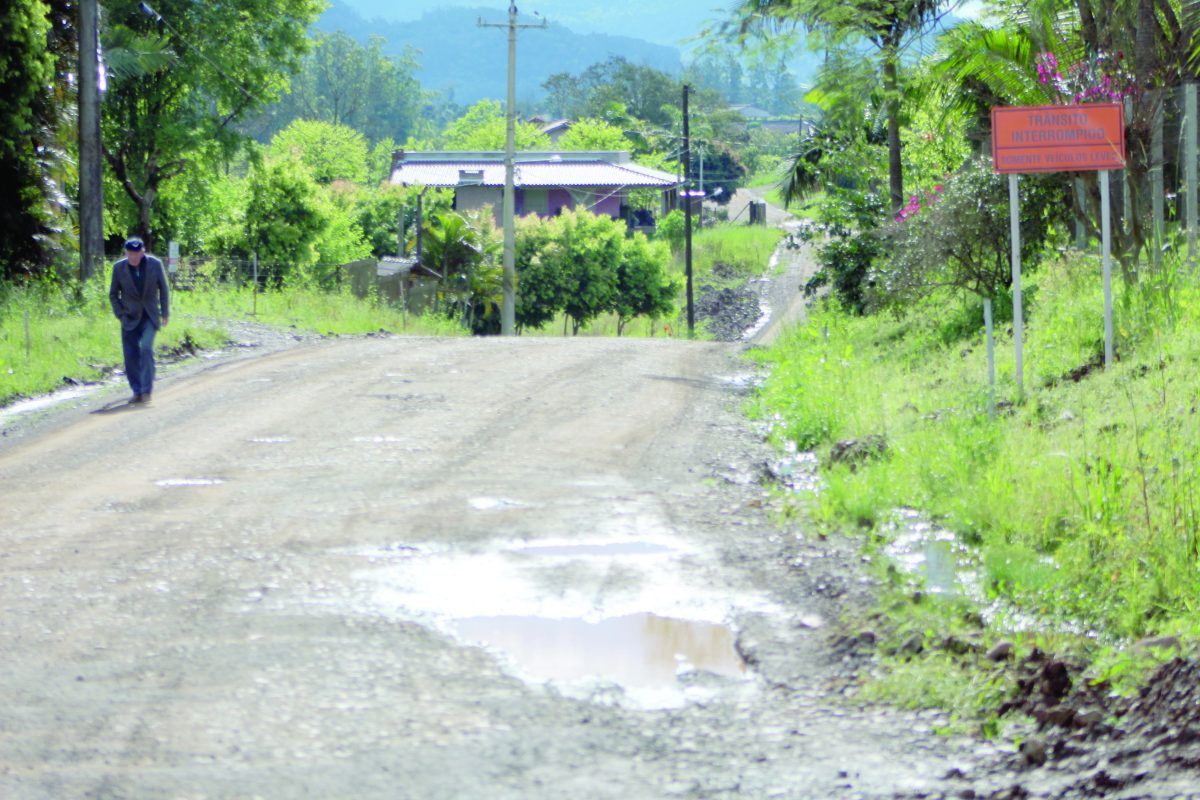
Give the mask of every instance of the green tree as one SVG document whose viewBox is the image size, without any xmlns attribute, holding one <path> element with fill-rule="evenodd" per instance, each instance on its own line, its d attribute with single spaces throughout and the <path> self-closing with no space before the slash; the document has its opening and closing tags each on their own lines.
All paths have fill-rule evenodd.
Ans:
<svg viewBox="0 0 1200 800">
<path fill-rule="evenodd" d="M 679 209 L 673 209 L 657 223 L 656 235 L 659 239 L 666 242 L 673 252 L 682 252 L 685 241 L 685 216 L 683 211 Z"/>
<path fill-rule="evenodd" d="M 232 0 L 220 3 L 196 3 L 189 0 L 159 0 L 153 5 L 160 16 L 148 17 L 137 0 L 112 0 L 106 4 L 105 25 L 102 34 L 106 46 L 115 41 L 155 49 L 164 41 L 169 63 L 149 66 L 146 70 L 114 71 L 109 77 L 102 118 L 105 160 L 132 205 L 136 231 L 149 240 L 158 232 L 153 213 L 162 185 L 182 174 L 201 147 L 219 144 L 231 152 L 241 138 L 232 125 L 240 118 L 278 98 L 306 45 L 305 30 L 322 8 L 321 0 Z"/>
<path fill-rule="evenodd" d="M 571 210 L 552 220 L 554 240 L 544 255 L 562 275 L 564 300 L 562 308 L 572 322 L 574 335 L 596 317 L 612 308 L 617 295 L 617 269 L 620 262 L 625 229 L 624 223 L 603 215 L 598 216 L 586 211 Z"/>
<path fill-rule="evenodd" d="M 543 220 L 534 214 L 516 219 L 515 244 L 515 267 L 517 275 L 515 306 L 515 323 L 518 331 L 539 328 L 552 321 L 564 305 L 566 286 L 560 258 L 547 258 L 547 251 L 554 240 L 554 224 L 552 220 Z"/>
<path fill-rule="evenodd" d="M 477 214 L 470 219 L 452 211 L 434 213 L 424 228 L 422 263 L 442 275 L 442 296 L 446 304 L 444 310 L 450 317 L 459 319 L 465 328 L 477 334 L 499 332 L 499 313 L 502 296 L 503 267 L 497 263 L 496 255 L 501 245 L 490 213 Z"/>
<path fill-rule="evenodd" d="M 629 116 L 659 125 L 669 124 L 673 117 L 666 107 L 679 105 L 682 85 L 679 80 L 666 73 L 648 66 L 633 64 L 620 57 L 613 57 L 606 61 L 592 65 L 578 75 L 562 72 L 550 76 L 542 85 L 547 91 L 547 103 L 554 113 L 571 118 L 587 117 L 608 118 L 615 107 L 619 107 Z"/>
<path fill-rule="evenodd" d="M 268 154 L 275 159 L 291 158 L 305 165 L 314 179 L 320 184 L 327 184 L 340 179 L 362 184 L 367 178 L 368 147 L 362 134 L 346 125 L 312 120 L 297 119 L 273 138 L 268 148 Z"/>
<path fill-rule="evenodd" d="M 865 40 L 872 45 L 878 58 L 881 87 L 886 114 L 890 200 L 894 214 L 904 205 L 904 192 L 901 129 L 902 78 L 901 67 L 904 50 L 936 23 L 945 9 L 954 5 L 954 0 L 852 0 L 848 3 L 831 0 L 742 0 L 734 13 L 741 19 L 740 27 L 743 35 L 753 30 L 764 31 L 764 25 L 805 26 L 814 33 L 819 33 L 835 45 Z"/>
<path fill-rule="evenodd" d="M 259 276 L 268 285 L 278 288 L 291 276 L 300 274 L 318 261 L 317 242 L 329 224 L 328 212 L 319 199 L 317 186 L 303 167 L 289 159 L 267 163 L 253 171 L 249 179 L 245 217 L 245 241 L 249 249 L 248 255 L 257 254 L 260 263 Z"/>
<path fill-rule="evenodd" d="M 481 100 L 474 105 L 461 117 L 450 124 L 442 135 L 442 146 L 448 150 L 477 151 L 502 151 L 506 144 L 506 117 L 499 101 Z M 515 149 L 520 150 L 548 150 L 551 146 L 550 139 L 536 126 L 518 120 L 515 127 Z"/>
<path fill-rule="evenodd" d="M 557 145 L 559 149 L 567 151 L 633 151 L 634 143 L 627 138 L 621 128 L 599 119 L 585 118 L 573 122 L 570 128 L 563 134 Z"/>
<path fill-rule="evenodd" d="M 422 89 L 416 77 L 418 64 L 411 48 L 395 59 L 383 53 L 383 37 L 371 36 L 365 46 L 343 32 L 330 33 L 316 32 L 299 70 L 291 79 L 290 91 L 246 125 L 246 130 L 263 141 L 296 119 L 311 119 L 355 128 L 373 142 L 389 137 L 402 140 L 419 129 L 423 106 L 432 96 Z"/>
<path fill-rule="evenodd" d="M 644 316 L 654 319 L 671 314 L 674 310 L 674 300 L 679 290 L 679 282 L 666 270 L 670 260 L 669 248 L 663 242 L 650 242 L 642 233 L 635 233 L 632 238 L 624 240 L 617 271 L 616 294 L 612 309 L 618 316 L 618 337 L 622 334 L 625 326 L 633 317 Z"/>
<path fill-rule="evenodd" d="M 342 265 L 372 257 L 371 247 L 356 217 L 355 210 L 347 199 L 325 191 L 317 194 L 317 206 L 327 223 L 315 239 L 316 262 L 309 269 L 308 274 L 320 288 L 330 289 L 337 285 Z"/>
<path fill-rule="evenodd" d="M 49 138 L 41 128 L 48 116 L 51 95 L 45 90 L 54 77 L 55 58 L 47 48 L 50 29 L 47 4 L 40 0 L 11 0 L 0 11 L 0 96 L 5 100 L 0 106 L 0 184 L 5 187 L 0 203 L 0 275 L 10 278 L 21 272 L 34 270 L 42 262 L 46 254 L 41 244 L 51 218 L 47 177 L 39 152 Z"/>
</svg>

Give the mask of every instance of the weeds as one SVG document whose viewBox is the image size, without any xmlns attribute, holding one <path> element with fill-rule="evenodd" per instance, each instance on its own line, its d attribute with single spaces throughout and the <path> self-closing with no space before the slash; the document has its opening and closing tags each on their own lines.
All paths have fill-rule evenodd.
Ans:
<svg viewBox="0 0 1200 800">
<path fill-rule="evenodd" d="M 1046 264 L 1031 280 L 1026 357 L 1032 380 L 1023 403 L 1016 393 L 1011 362 L 1011 329 L 1000 331 L 998 357 L 999 390 L 1012 400 L 995 420 L 987 418 L 984 351 L 979 324 L 970 332 L 944 296 L 932 296 L 900 316 L 854 317 L 828 305 L 814 310 L 806 327 L 795 330 L 763 358 L 773 368 L 753 412 L 765 420 L 779 417 L 772 436 L 817 451 L 841 439 L 883 434 L 888 441 L 889 457 L 851 469 L 832 467 L 815 502 L 819 517 L 872 526 L 900 507 L 916 507 L 978 547 L 985 591 L 1018 611 L 1125 640 L 1165 632 L 1200 633 L 1200 471 L 1200 333 L 1200 288 L 1180 276 L 1179 265 L 1168 265 L 1160 279 L 1124 292 L 1117 319 L 1119 363 L 1107 371 L 1095 365 L 1104 345 L 1098 263 L 1089 257 Z"/>
</svg>

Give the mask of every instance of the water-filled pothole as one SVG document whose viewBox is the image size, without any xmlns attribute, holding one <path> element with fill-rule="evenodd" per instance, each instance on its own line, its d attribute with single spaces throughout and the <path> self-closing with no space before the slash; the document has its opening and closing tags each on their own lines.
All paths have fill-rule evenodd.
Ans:
<svg viewBox="0 0 1200 800">
<path fill-rule="evenodd" d="M 375 567 L 356 574 L 370 588 L 365 607 L 437 628 L 467 646 L 483 646 L 496 655 L 502 668 L 532 685 L 549 684 L 563 695 L 642 708 L 669 708 L 731 692 L 754 691 L 757 684 L 735 647 L 735 633 L 728 621 L 748 612 L 776 613 L 774 606 L 754 593 L 734 592 L 708 581 L 707 553 L 676 537 L 659 534 L 635 537 L 559 538 L 509 542 L 471 552 L 431 545 L 396 553 L 379 549 L 365 552 Z"/>
<path fill-rule="evenodd" d="M 535 681 L 571 682 L 590 679 L 614 682 L 628 689 L 673 689 L 681 675 L 695 669 L 735 678 L 743 678 L 748 667 L 736 651 L 733 631 L 726 625 L 663 617 L 650 613 L 639 613 L 590 622 L 580 619 L 557 619 L 516 616 L 476 617 L 455 620 L 453 626 L 461 639 L 499 649 L 513 661 L 518 672 Z"/>
</svg>

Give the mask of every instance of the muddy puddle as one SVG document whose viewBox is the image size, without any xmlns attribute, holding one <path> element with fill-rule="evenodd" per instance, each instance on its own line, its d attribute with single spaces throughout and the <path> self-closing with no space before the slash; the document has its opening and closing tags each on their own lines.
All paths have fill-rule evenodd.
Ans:
<svg viewBox="0 0 1200 800">
<path fill-rule="evenodd" d="M 501 669 L 533 685 L 546 685 L 567 696 L 636 708 L 677 708 L 694 701 L 755 690 L 755 677 L 737 651 L 735 619 L 743 613 L 771 613 L 774 609 L 765 598 L 725 591 L 705 581 L 700 566 L 710 557 L 678 539 L 658 538 L 551 539 L 511 542 L 471 553 L 426 544 L 355 551 L 355 555 L 368 558 L 371 567 L 355 573 L 367 611 L 416 621 L 447 634 L 464 646 L 482 647 L 494 656 Z"/>
<path fill-rule="evenodd" d="M 511 616 L 458 619 L 452 624 L 460 639 L 500 651 L 513 672 L 532 682 L 591 685 L 603 691 L 605 682 L 614 684 L 643 706 L 677 706 L 685 699 L 711 695 L 704 686 L 690 686 L 690 679 L 702 672 L 734 679 L 746 678 L 747 666 L 736 651 L 734 633 L 728 625 L 669 618 L 643 612 L 591 622 L 585 620 Z"/>
<path fill-rule="evenodd" d="M 884 526 L 884 534 L 888 542 L 883 549 L 884 553 L 904 572 L 920 580 L 929 593 L 960 597 L 980 602 L 985 599 L 980 585 L 978 557 L 970 547 L 959 541 L 955 533 L 930 522 L 915 509 L 899 509 L 891 522 Z"/>
</svg>

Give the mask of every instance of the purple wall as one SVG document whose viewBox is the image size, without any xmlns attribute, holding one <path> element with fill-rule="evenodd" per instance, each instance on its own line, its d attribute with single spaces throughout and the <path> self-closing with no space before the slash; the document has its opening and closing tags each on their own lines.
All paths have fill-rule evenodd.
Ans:
<svg viewBox="0 0 1200 800">
<path fill-rule="evenodd" d="M 515 214 L 519 216 L 529 213 L 537 213 L 542 216 L 553 216 L 561 209 L 586 208 L 596 203 L 590 210 L 594 214 L 618 218 L 625 193 L 620 191 L 606 197 L 615 187 L 605 187 L 586 187 L 580 189 L 582 203 L 577 204 L 568 190 L 562 188 L 538 189 L 518 189 L 515 193 Z M 455 209 L 462 211 L 478 209 L 488 205 L 492 206 L 497 223 L 501 223 L 502 203 L 502 190 L 496 187 L 470 186 L 457 188 Z"/>
<path fill-rule="evenodd" d="M 557 214 L 561 208 L 570 209 L 574 207 L 573 201 L 568 191 L 560 188 L 550 188 L 548 195 L 548 215 L 553 216 Z"/>
</svg>

